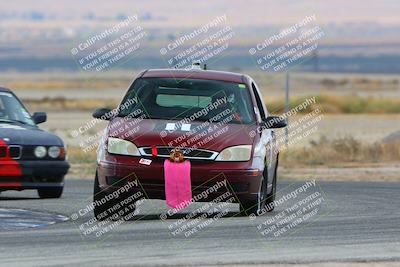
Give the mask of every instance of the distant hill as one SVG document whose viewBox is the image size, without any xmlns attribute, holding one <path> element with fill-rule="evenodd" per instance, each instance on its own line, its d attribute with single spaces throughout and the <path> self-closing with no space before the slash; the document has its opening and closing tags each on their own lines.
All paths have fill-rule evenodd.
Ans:
<svg viewBox="0 0 400 267">
<path fill-rule="evenodd" d="M 145 50 L 119 67 L 130 68 L 163 67 L 165 63 L 158 52 L 166 43 L 207 23 L 218 16 L 226 15 L 226 25 L 230 26 L 235 33 L 235 37 L 230 42 L 228 53 L 212 64 L 216 67 L 249 69 L 256 68 L 248 53 L 250 47 L 254 46 L 270 36 L 308 16 L 315 15 L 317 24 L 321 27 L 326 34 L 318 43 L 318 58 L 310 58 L 296 68 L 313 71 L 365 72 L 395 73 L 400 71 L 399 61 L 400 57 L 400 0 L 367 0 L 363 1 L 335 0 L 277 0 L 204 0 L 200 1 L 188 0 L 165 1 L 161 0 L 118 0 L 108 1 L 90 0 L 82 1 L 60 0 L 14 0 L 2 2 L 0 12 L 0 70 L 35 70 L 58 69 L 79 70 L 71 55 L 71 49 L 83 40 L 110 27 L 132 15 L 137 15 L 141 26 L 147 31 Z"/>
</svg>

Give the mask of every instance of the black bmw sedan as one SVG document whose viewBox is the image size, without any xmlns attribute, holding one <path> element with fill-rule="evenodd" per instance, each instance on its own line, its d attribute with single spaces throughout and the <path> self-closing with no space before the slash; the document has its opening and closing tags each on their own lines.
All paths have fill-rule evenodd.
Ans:
<svg viewBox="0 0 400 267">
<path fill-rule="evenodd" d="M 34 189 L 38 190 L 39 198 L 58 198 L 62 195 L 64 184 L 64 177 L 67 173 L 70 166 L 66 159 L 66 149 L 64 143 L 58 136 L 40 129 L 37 125 L 46 121 L 47 117 L 46 113 L 42 112 L 36 112 L 31 116 L 30 114 L 13 92 L 8 89 L 0 87 L 0 191 Z"/>
</svg>

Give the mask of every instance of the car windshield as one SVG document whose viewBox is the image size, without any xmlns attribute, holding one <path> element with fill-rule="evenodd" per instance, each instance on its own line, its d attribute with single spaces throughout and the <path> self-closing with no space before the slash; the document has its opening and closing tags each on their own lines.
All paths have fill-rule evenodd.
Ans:
<svg viewBox="0 0 400 267">
<path fill-rule="evenodd" d="M 248 124 L 254 122 L 254 115 L 253 108 L 247 88 L 245 84 L 211 80 L 189 79 L 180 80 L 173 78 L 142 78 L 135 81 L 133 85 L 128 92 L 120 106 L 119 116 L 126 116 L 134 114 L 143 114 L 145 118 L 174 120 L 189 119 L 193 121 L 201 121 L 239 123 Z"/>
<path fill-rule="evenodd" d="M 0 92 L 0 123 L 19 123 L 31 125 L 35 125 L 29 113 L 21 104 L 16 98 L 13 94 L 6 92 Z"/>
</svg>

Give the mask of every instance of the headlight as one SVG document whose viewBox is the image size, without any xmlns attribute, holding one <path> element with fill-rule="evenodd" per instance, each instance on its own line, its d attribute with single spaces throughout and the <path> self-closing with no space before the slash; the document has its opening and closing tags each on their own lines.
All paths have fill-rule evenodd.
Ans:
<svg viewBox="0 0 400 267">
<path fill-rule="evenodd" d="M 38 158 L 44 158 L 46 156 L 47 152 L 46 148 L 43 146 L 37 146 L 34 150 L 34 155 Z"/>
<path fill-rule="evenodd" d="M 250 145 L 238 145 L 240 146 L 235 146 L 227 148 L 220 152 L 221 153 L 217 156 L 216 161 L 246 161 L 250 160 L 252 146 Z"/>
<path fill-rule="evenodd" d="M 117 138 L 109 137 L 108 139 L 107 150 L 109 153 L 116 154 L 125 155 L 140 156 L 140 153 L 136 145 L 129 141 Z"/>
<path fill-rule="evenodd" d="M 60 156 L 61 150 L 59 147 L 55 146 L 51 146 L 48 150 L 48 155 L 52 158 L 58 158 Z"/>
</svg>

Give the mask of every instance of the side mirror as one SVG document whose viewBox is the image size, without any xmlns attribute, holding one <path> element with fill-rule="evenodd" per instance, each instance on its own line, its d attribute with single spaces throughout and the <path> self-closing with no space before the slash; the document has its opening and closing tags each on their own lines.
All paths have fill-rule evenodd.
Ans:
<svg viewBox="0 0 400 267">
<path fill-rule="evenodd" d="M 275 128 L 282 128 L 287 126 L 287 124 L 286 119 L 283 118 L 279 116 L 270 116 L 268 117 L 263 119 L 263 126 L 270 129 Z"/>
<path fill-rule="evenodd" d="M 47 118 L 47 114 L 44 112 L 35 112 L 32 116 L 32 118 L 35 124 L 39 124 L 45 122 L 46 122 Z"/>
<path fill-rule="evenodd" d="M 108 108 L 98 108 L 100 109 L 96 109 L 92 114 L 93 118 L 95 118 L 105 120 L 109 120 L 114 116 L 111 114 L 112 110 Z"/>
</svg>

